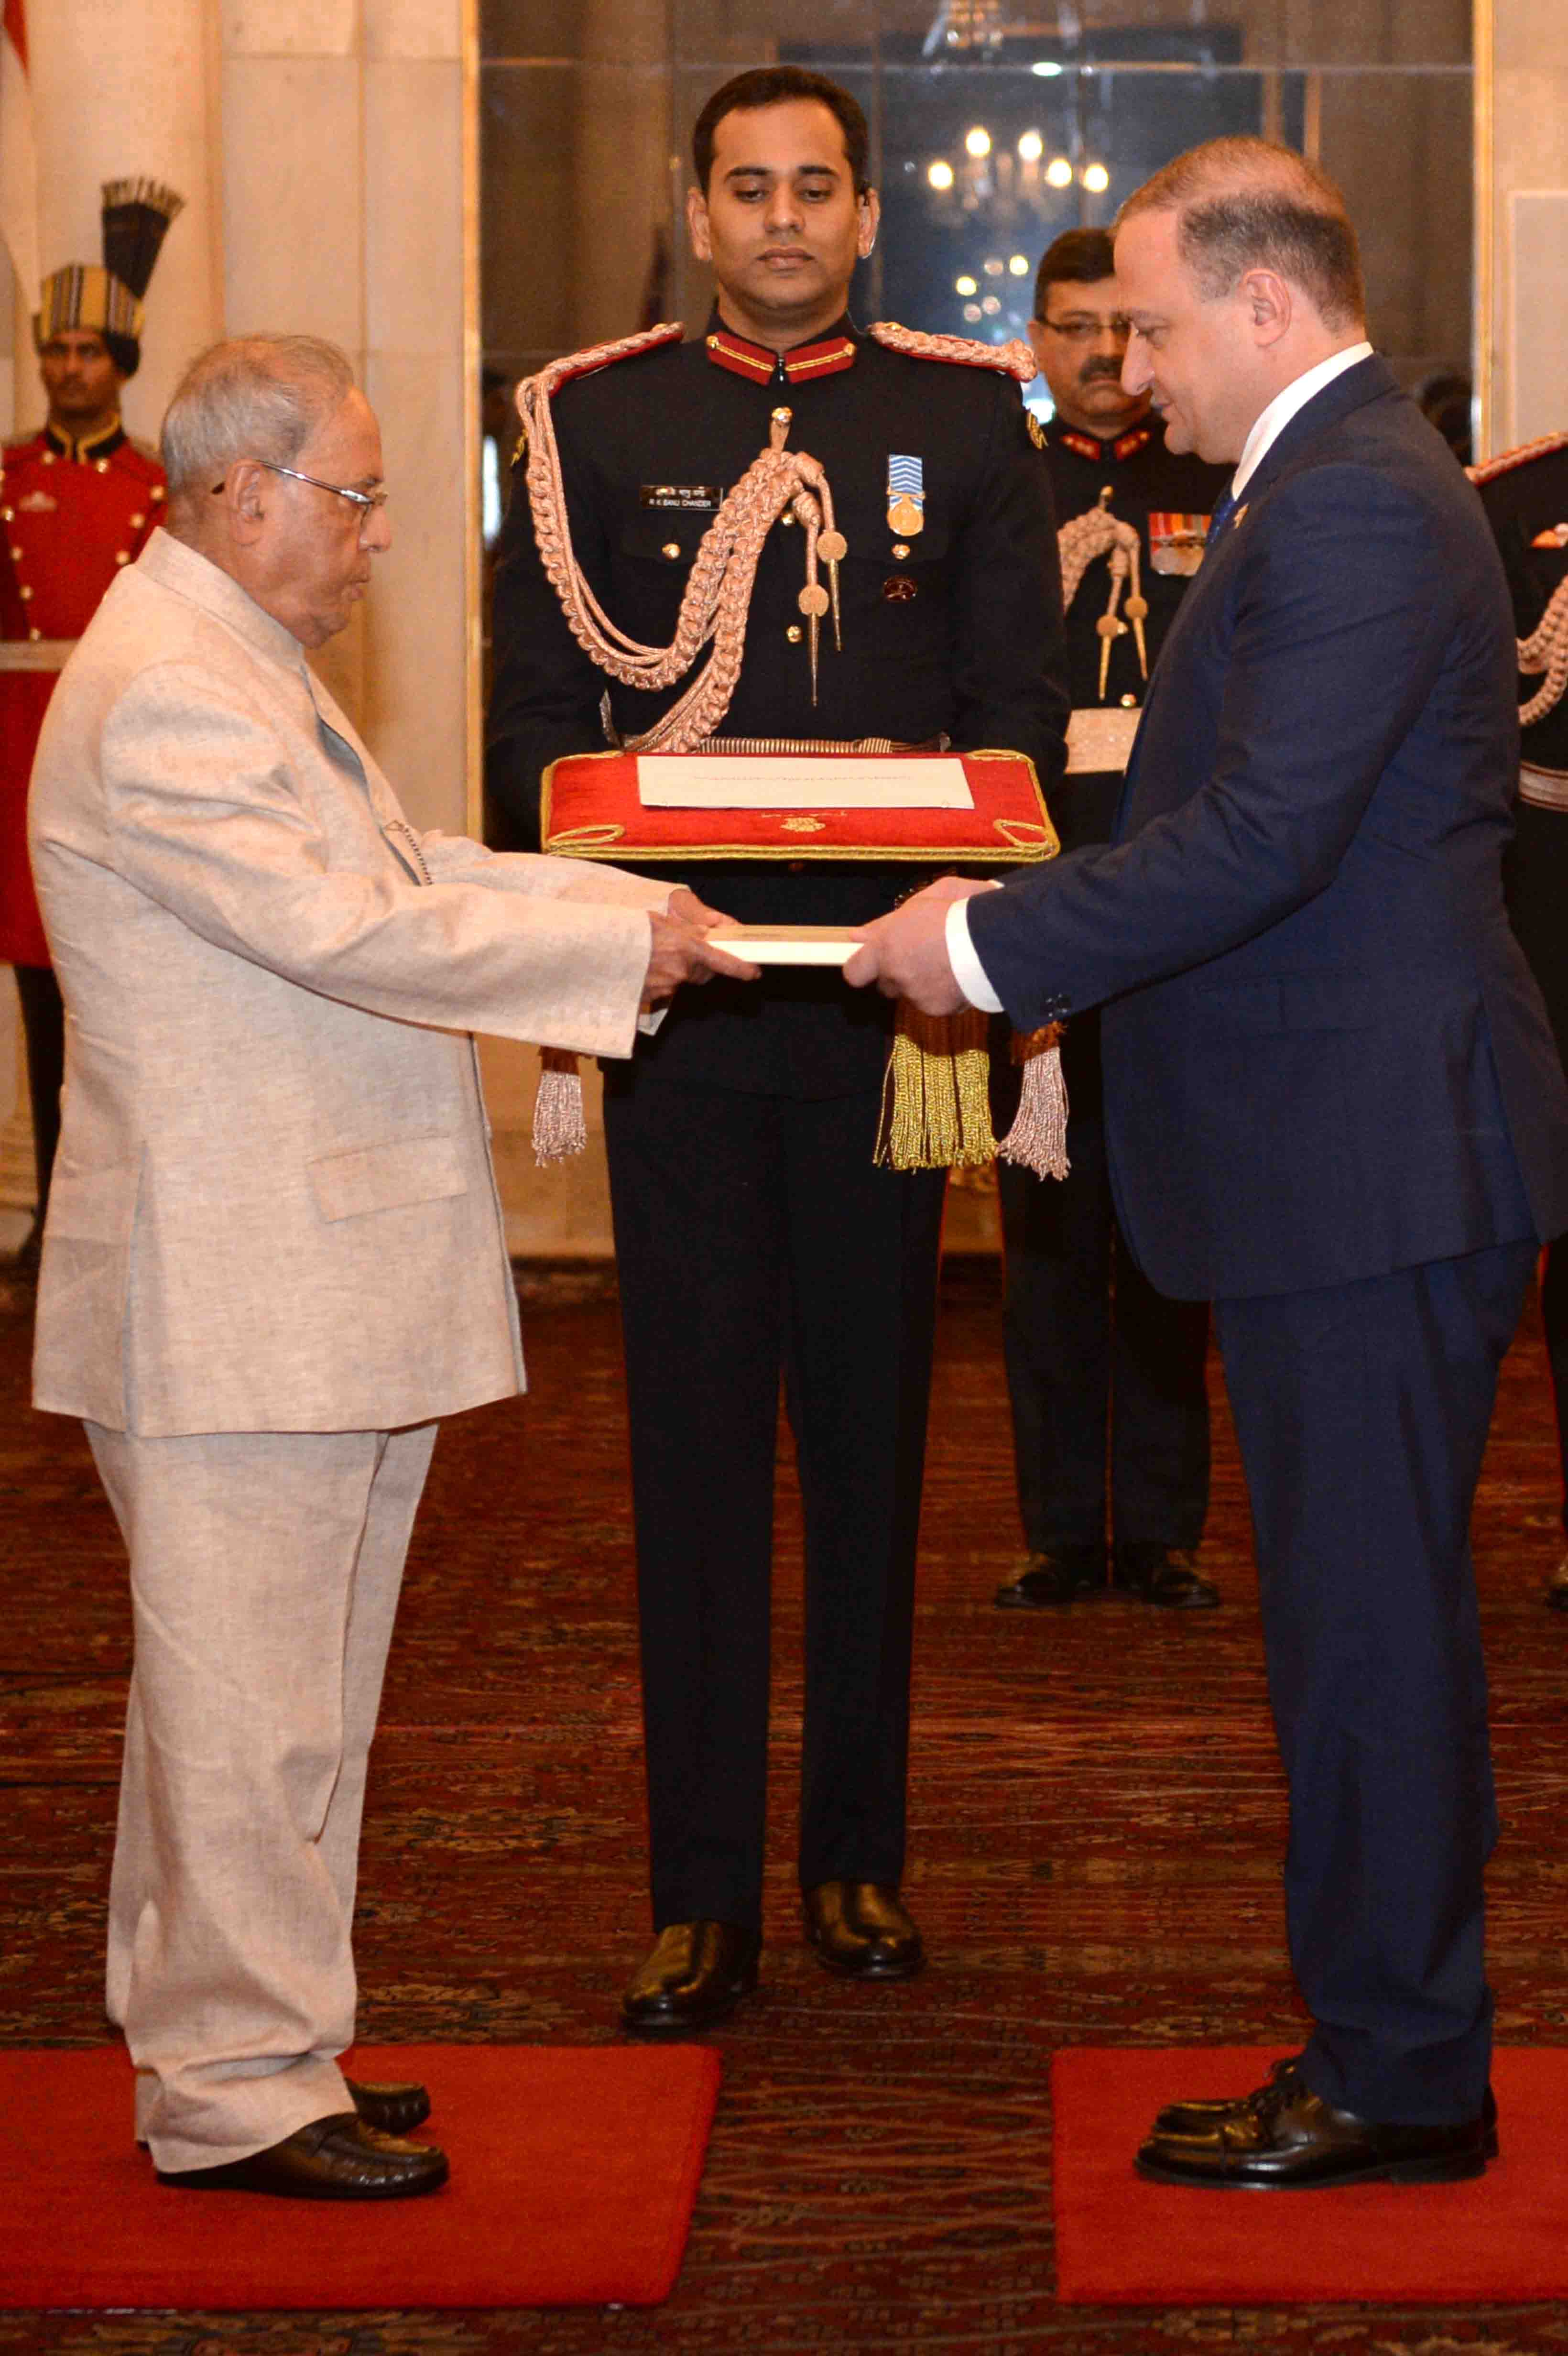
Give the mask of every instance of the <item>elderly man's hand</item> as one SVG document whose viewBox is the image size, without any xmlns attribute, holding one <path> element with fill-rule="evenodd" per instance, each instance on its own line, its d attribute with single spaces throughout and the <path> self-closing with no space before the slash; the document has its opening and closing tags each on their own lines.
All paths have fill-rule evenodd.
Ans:
<svg viewBox="0 0 1568 2356">
<path fill-rule="evenodd" d="M 728 953 L 707 937 L 712 926 L 730 920 L 700 902 L 688 887 L 680 886 L 670 894 L 666 916 L 650 911 L 652 948 L 640 1008 L 645 1013 L 667 1002 L 682 982 L 706 983 L 716 974 L 746 980 L 759 979 L 760 969 Z"/>
<path fill-rule="evenodd" d="M 953 974 L 945 947 L 946 911 L 953 901 L 992 888 L 986 881 L 948 876 L 938 880 L 887 916 L 855 930 L 863 944 L 845 965 L 844 979 L 855 988 L 874 984 L 885 997 L 908 999 L 921 1011 L 933 1015 L 951 1014 L 968 1003 Z"/>
</svg>

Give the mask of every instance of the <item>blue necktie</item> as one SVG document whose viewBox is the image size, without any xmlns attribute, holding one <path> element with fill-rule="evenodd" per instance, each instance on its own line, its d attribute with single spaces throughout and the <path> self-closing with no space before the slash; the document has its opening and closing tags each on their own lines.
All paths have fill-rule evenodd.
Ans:
<svg viewBox="0 0 1568 2356">
<path fill-rule="evenodd" d="M 1235 515 L 1239 502 L 1229 486 L 1212 511 L 1205 541 L 1205 548 L 1212 547 L 1228 527 Z"/>
</svg>

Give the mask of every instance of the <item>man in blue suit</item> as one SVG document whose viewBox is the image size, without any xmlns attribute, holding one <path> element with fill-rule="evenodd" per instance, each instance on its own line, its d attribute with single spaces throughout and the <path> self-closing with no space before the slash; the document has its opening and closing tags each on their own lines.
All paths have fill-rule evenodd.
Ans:
<svg viewBox="0 0 1568 2356">
<path fill-rule="evenodd" d="M 1334 185 L 1290 151 L 1245 138 L 1213 142 L 1178 159 L 1130 199 L 1117 221 L 1115 270 L 1133 329 L 1123 381 L 1150 391 L 1172 447 L 1237 466 L 1200 573 L 1161 651 L 1128 772 L 1115 839 L 998 889 L 947 878 L 866 931 L 847 975 L 937 1011 L 1000 1004 L 1022 1031 L 1102 1004 L 1107 1136 L 1121 1227 L 1151 1281 L 1172 1296 L 1211 1300 L 1252 1502 L 1271 1697 L 1291 1792 L 1286 1911 L 1293 1965 L 1316 2021 L 1306 2049 L 1243 2102 L 1178 2104 L 1160 2115 L 1137 2164 L 1162 2180 L 1269 2186 L 1474 2176 L 1496 2149 L 1481 1877 L 1496 1828 L 1468 1519 L 1497 1386 L 1538 1245 L 1568 1221 L 1568 1095 L 1540 999 L 1505 920 L 1499 871 L 1517 766 L 1515 657 L 1509 600 L 1480 507 L 1448 453 L 1367 342 L 1356 238 Z"/>
</svg>

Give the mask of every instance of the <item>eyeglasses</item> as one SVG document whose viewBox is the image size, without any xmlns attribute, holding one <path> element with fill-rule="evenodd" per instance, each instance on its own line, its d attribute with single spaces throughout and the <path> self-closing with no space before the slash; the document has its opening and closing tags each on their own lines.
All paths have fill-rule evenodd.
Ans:
<svg viewBox="0 0 1568 2356">
<path fill-rule="evenodd" d="M 384 486 L 368 493 L 355 487 L 333 484 L 276 463 L 257 458 L 251 461 L 269 470 L 323 489 L 348 502 L 359 511 L 362 530 L 370 515 L 385 508 L 389 494 Z M 226 487 L 227 477 L 211 487 L 214 496 L 222 493 Z"/>
<path fill-rule="evenodd" d="M 1041 319 L 1039 323 L 1072 344 L 1083 344 L 1097 339 L 1108 332 L 1116 343 L 1130 340 L 1131 323 L 1124 315 L 1114 315 L 1106 318 L 1078 314 L 1064 320 Z"/>
</svg>

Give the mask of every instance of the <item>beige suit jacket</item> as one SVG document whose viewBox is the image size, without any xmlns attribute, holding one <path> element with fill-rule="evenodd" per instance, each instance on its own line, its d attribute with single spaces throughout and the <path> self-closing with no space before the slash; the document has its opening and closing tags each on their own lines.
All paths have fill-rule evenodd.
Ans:
<svg viewBox="0 0 1568 2356">
<path fill-rule="evenodd" d="M 387 1429 L 425 1421 L 515 1391 L 523 1382 L 517 1319 L 471 1030 L 614 1057 L 631 1053 L 650 945 L 646 910 L 665 905 L 669 889 L 596 864 L 491 853 L 464 839 L 414 832 L 349 723 L 307 671 L 299 644 L 222 572 L 162 530 L 112 588 L 60 679 L 40 744 L 28 821 L 35 875 L 68 1012 L 66 1094 L 39 1286 L 35 1369 L 36 1404 L 147 1437 L 208 1432 Z"/>
</svg>

